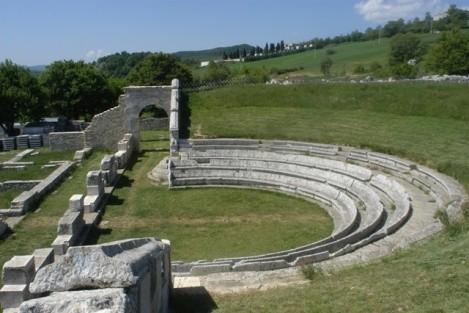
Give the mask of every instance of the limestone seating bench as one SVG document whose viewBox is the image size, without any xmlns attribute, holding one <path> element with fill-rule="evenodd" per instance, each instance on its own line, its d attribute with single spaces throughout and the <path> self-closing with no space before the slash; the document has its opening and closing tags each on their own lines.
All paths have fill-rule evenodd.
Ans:
<svg viewBox="0 0 469 313">
<path fill-rule="evenodd" d="M 218 158 L 226 159 L 249 160 L 262 160 L 272 162 L 291 164 L 326 170 L 349 176 L 355 179 L 359 179 L 363 181 L 368 181 L 373 173 L 369 170 L 362 167 L 335 160 L 303 155 L 297 155 L 283 154 L 274 152 L 251 150 L 208 150 L 206 151 L 192 151 L 188 153 L 188 158 L 201 162 L 214 162 Z"/>
<path fill-rule="evenodd" d="M 260 172 L 265 171 L 261 168 L 256 168 L 248 167 L 254 164 L 241 164 L 240 166 L 235 168 L 231 167 L 209 167 L 202 165 L 199 167 L 181 167 L 177 168 L 173 171 L 173 175 L 179 177 L 206 177 L 211 175 L 206 172 L 215 170 L 214 175 L 219 176 L 218 170 L 232 171 L 231 175 L 225 175 L 222 177 L 233 177 L 239 174 L 239 172 L 248 170 L 249 171 L 258 171 Z M 353 189 L 355 196 L 361 200 L 364 203 L 365 207 L 372 208 L 377 208 L 367 211 L 372 213 L 370 214 L 366 214 L 366 219 L 381 219 L 380 215 L 384 214 L 382 206 L 377 195 L 370 188 L 363 184 L 360 189 L 358 187 L 362 182 L 350 180 L 348 184 L 350 186 L 355 183 L 357 187 Z M 271 173 L 287 175 L 291 175 L 305 179 L 322 183 L 327 183 L 333 186 L 340 185 L 344 192 L 349 192 L 349 188 L 345 187 L 340 183 L 336 183 L 331 179 L 336 179 L 340 182 L 345 178 L 339 175 L 333 175 L 328 178 L 331 180 L 322 180 L 324 179 L 313 176 L 306 176 L 305 174 L 310 174 L 308 170 L 300 171 L 296 166 L 291 166 L 292 172 L 280 171 L 275 172 L 268 170 L 268 173 Z M 230 160 L 230 164 L 236 163 L 236 160 Z M 304 174 L 294 174 L 295 170 Z M 321 175 L 321 173 L 315 173 L 315 175 Z M 245 167 L 242 165 L 248 165 Z M 328 175 L 324 175 L 325 178 Z M 180 171 L 183 173 L 178 173 Z"/>
<path fill-rule="evenodd" d="M 205 140 L 190 140 L 189 142 L 193 150 L 204 149 L 228 149 L 232 146 L 243 146 L 244 149 L 249 149 L 253 148 L 258 149 L 271 149 L 277 151 L 296 153 L 302 153 L 307 152 L 322 155 L 338 155 L 339 147 L 335 145 L 320 144 L 316 144 L 304 142 L 273 140 L 260 140 L 238 139 L 217 139 Z"/>
<path fill-rule="evenodd" d="M 316 170 L 316 176 L 314 180 L 316 184 L 321 183 L 327 183 L 338 188 L 343 188 L 347 192 L 353 194 L 363 202 L 365 208 L 378 207 L 378 210 L 370 210 L 371 215 L 366 213 L 364 221 L 357 231 L 341 239 L 330 242 L 325 241 L 325 246 L 331 249 L 327 251 L 320 251 L 316 246 L 309 249 L 302 248 L 290 250 L 290 253 L 280 252 L 255 258 L 227 259 L 216 259 L 218 263 L 208 262 L 186 266 L 186 272 L 188 268 L 192 274 L 204 273 L 208 271 L 224 271 L 231 266 L 231 270 L 269 269 L 280 268 L 293 265 L 298 265 L 326 259 L 348 246 L 356 242 L 360 242 L 369 238 L 370 241 L 380 239 L 386 232 L 373 236 L 375 229 L 383 224 L 385 217 L 384 209 L 377 194 L 369 186 L 354 178 L 344 179 L 344 175 L 335 173 L 325 175 L 320 170 Z M 189 152 L 187 162 L 176 162 L 171 172 L 176 183 L 190 184 L 189 182 L 200 184 L 221 184 L 244 177 L 238 173 L 242 171 L 252 173 L 257 171 L 270 173 L 269 180 L 274 180 L 280 169 L 284 170 L 281 174 L 299 176 L 297 172 L 303 173 L 307 172 L 311 173 L 311 169 L 301 165 L 297 165 L 276 160 L 259 160 L 259 151 L 255 151 L 228 153 L 229 157 L 224 156 L 224 150 L 214 150 L 208 155 L 206 151 Z M 226 175 L 220 175 L 225 168 L 232 171 Z M 241 153 L 244 158 L 248 153 L 251 159 L 238 159 Z M 292 184 L 292 179 L 278 179 Z M 291 154 L 287 156 L 291 163 Z M 213 169 L 213 175 L 207 175 Z M 338 161 L 327 160 L 337 164 Z M 262 177 L 255 177 L 258 179 L 262 182 Z M 180 166 L 185 163 L 191 166 Z M 260 154 L 266 154 L 263 150 Z M 322 175 L 321 179 L 317 178 Z"/>
</svg>

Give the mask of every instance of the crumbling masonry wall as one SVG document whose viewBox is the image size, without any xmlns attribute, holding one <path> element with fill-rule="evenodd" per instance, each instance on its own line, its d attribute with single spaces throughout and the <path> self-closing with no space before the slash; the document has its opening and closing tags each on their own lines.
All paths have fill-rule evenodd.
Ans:
<svg viewBox="0 0 469 313">
<path fill-rule="evenodd" d="M 174 79 L 171 86 L 133 86 L 125 88 L 125 93 L 119 97 L 119 105 L 106 111 L 94 116 L 88 128 L 84 132 L 64 133 L 51 133 L 51 140 L 50 145 L 55 151 L 66 150 L 78 150 L 86 147 L 91 148 L 101 148 L 115 150 L 119 141 L 127 133 L 132 134 L 138 144 L 140 129 L 140 113 L 145 108 L 153 105 L 164 110 L 167 114 L 169 118 L 169 127 L 173 151 L 177 149 L 179 137 L 179 81 Z"/>
</svg>

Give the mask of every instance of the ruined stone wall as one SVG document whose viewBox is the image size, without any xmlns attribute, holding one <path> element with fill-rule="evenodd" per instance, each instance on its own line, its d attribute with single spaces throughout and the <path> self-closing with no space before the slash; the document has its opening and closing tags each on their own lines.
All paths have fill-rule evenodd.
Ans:
<svg viewBox="0 0 469 313">
<path fill-rule="evenodd" d="M 143 130 L 152 130 L 156 129 L 167 130 L 169 127 L 169 118 L 149 118 L 145 119 L 140 120 L 140 129 Z"/>
<path fill-rule="evenodd" d="M 117 106 L 94 116 L 88 128 L 84 131 L 85 139 L 85 146 L 93 148 L 102 148 L 114 150 L 117 150 L 117 144 L 122 138 L 126 132 L 124 124 L 124 114 L 121 106 Z"/>
<path fill-rule="evenodd" d="M 80 150 L 84 148 L 85 142 L 85 137 L 84 132 L 54 132 L 49 134 L 49 146 L 51 151 L 59 151 L 76 150 Z"/>
</svg>

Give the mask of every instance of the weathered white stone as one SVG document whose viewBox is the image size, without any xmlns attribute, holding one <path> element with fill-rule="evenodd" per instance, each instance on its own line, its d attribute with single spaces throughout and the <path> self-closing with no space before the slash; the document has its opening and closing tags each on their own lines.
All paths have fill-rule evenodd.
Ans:
<svg viewBox="0 0 469 313">
<path fill-rule="evenodd" d="M 0 303 L 3 309 L 11 309 L 19 307 L 23 301 L 30 299 L 30 294 L 28 290 L 28 285 L 24 284 L 20 284 L 18 285 L 4 285 L 0 290 Z"/>
<path fill-rule="evenodd" d="M 126 294 L 123 288 L 112 288 L 110 289 L 92 290 L 80 291 L 62 292 L 54 293 L 49 296 L 41 298 L 29 300 L 20 305 L 19 313 L 110 313 L 138 313 L 135 299 L 130 295 Z"/>
<path fill-rule="evenodd" d="M 73 212 L 82 212 L 84 207 L 84 195 L 80 194 L 74 194 L 76 195 L 72 195 L 69 200 L 69 210 Z"/>
<path fill-rule="evenodd" d="M 42 249 L 36 249 L 33 253 L 35 268 L 36 271 L 45 266 L 46 265 L 51 264 L 54 260 L 54 250 L 51 248 L 44 248 Z"/>
<path fill-rule="evenodd" d="M 64 257 L 58 261 L 41 269 L 37 272 L 36 277 L 30 287 L 31 293 L 39 293 L 57 291 L 63 291 L 90 288 L 121 288 L 130 287 L 136 284 L 140 273 L 150 266 L 152 259 L 165 251 L 165 245 L 153 238 L 144 238 L 146 239 L 127 240 L 114 243 L 95 246 L 90 246 L 70 247 Z"/>
<path fill-rule="evenodd" d="M 3 265 L 3 280 L 4 284 L 14 284 L 18 285 L 23 284 L 28 284 L 33 280 L 35 272 L 34 258 L 30 255 L 26 256 L 15 256 L 8 261 Z"/>
</svg>

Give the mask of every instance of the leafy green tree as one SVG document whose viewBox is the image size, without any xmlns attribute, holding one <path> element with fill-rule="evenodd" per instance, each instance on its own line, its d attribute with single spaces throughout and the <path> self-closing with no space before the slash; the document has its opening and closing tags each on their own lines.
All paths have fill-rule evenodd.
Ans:
<svg viewBox="0 0 469 313">
<path fill-rule="evenodd" d="M 106 76 L 95 67 L 82 61 L 77 62 L 71 61 L 59 61 L 52 63 L 40 77 L 40 81 L 45 90 L 49 108 L 52 114 L 65 116 L 69 118 L 82 118 L 89 119 L 94 115 L 103 111 L 113 106 L 117 98 L 119 92 L 119 88 L 113 88 L 108 81 Z"/>
<path fill-rule="evenodd" d="M 320 65 L 321 71 L 324 74 L 322 75 L 329 76 L 331 73 L 331 69 L 333 65 L 333 61 L 331 58 L 327 57 L 323 60 L 322 60 Z"/>
<path fill-rule="evenodd" d="M 128 80 L 131 84 L 138 85 L 152 86 L 153 85 L 169 85 L 172 79 L 178 78 L 182 84 L 192 82 L 192 75 L 189 69 L 175 57 L 171 55 L 162 53 L 149 54 L 148 56 L 135 66 L 128 76 Z"/>
<path fill-rule="evenodd" d="M 14 123 L 18 121 L 34 120 L 39 118 L 44 112 L 43 104 L 42 100 L 43 96 L 37 79 L 32 75 L 30 71 L 7 60 L 3 63 L 0 63 L 0 127 L 9 135 L 15 135 Z"/>
<path fill-rule="evenodd" d="M 224 64 L 220 63 L 216 63 L 212 61 L 213 62 L 210 62 L 207 68 L 207 73 L 205 77 L 205 80 L 212 81 L 216 81 L 229 79 L 231 77 L 231 73 L 229 68 Z"/>
<path fill-rule="evenodd" d="M 451 30 L 453 31 L 443 33 L 439 40 L 436 41 L 431 47 L 425 59 L 425 64 L 428 71 L 437 73 L 438 74 L 463 75 L 469 74 L 469 36 L 464 34 L 458 29 Z"/>
<path fill-rule="evenodd" d="M 420 38 L 412 34 L 398 34 L 391 40 L 391 51 L 389 59 L 390 70 L 393 75 L 399 78 L 415 78 L 418 73 L 418 64 L 425 52 L 425 48 Z"/>
<path fill-rule="evenodd" d="M 420 38 L 415 35 L 411 34 L 399 34 L 394 37 L 391 41 L 391 51 L 389 61 L 390 66 L 406 63 L 413 59 L 417 60 L 417 61 L 421 59 L 425 52 L 425 48 Z"/>
</svg>

